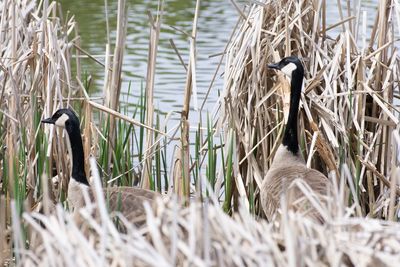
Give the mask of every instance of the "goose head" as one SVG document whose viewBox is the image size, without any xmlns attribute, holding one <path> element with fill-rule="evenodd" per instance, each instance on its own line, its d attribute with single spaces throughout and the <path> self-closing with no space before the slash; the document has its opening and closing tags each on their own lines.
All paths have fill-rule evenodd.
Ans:
<svg viewBox="0 0 400 267">
<path fill-rule="evenodd" d="M 70 109 L 58 109 L 50 118 L 44 119 L 42 120 L 42 124 L 43 123 L 53 124 L 57 126 L 65 129 L 69 134 L 73 132 L 74 131 L 79 130 L 79 120 L 76 114 Z"/>
<path fill-rule="evenodd" d="M 268 68 L 279 70 L 283 73 L 290 79 L 295 76 L 303 77 L 304 75 L 304 69 L 302 64 L 300 60 L 295 56 L 290 56 L 284 58 L 280 61 L 277 63 L 268 64 Z"/>
</svg>

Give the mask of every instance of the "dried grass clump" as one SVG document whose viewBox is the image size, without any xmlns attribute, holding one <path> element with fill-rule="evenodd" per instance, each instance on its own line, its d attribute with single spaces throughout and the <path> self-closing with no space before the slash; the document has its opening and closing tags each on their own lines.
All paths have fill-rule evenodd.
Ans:
<svg viewBox="0 0 400 267">
<path fill-rule="evenodd" d="M 25 209 L 29 211 L 42 196 L 42 185 L 38 173 L 42 174 L 47 167 L 52 166 L 53 161 L 45 157 L 52 151 L 45 152 L 46 139 L 39 130 L 42 111 L 50 115 L 57 106 L 64 106 L 73 94 L 71 82 L 71 40 L 75 32 L 75 23 L 73 19 L 61 14 L 56 2 L 25 0 L 16 1 L 6 0 L 0 2 L 0 169 L 0 264 L 12 256 L 12 243 L 9 237 L 11 232 L 13 221 L 11 217 L 11 199 L 15 200 L 14 209 L 20 213 Z M 57 170 L 67 176 L 68 171 L 66 153 L 59 153 L 57 160 Z M 57 145 L 62 148 L 63 143 L 60 139 Z M 59 182 L 68 182 L 65 178 Z"/>
<path fill-rule="evenodd" d="M 322 226 L 297 214 L 284 212 L 281 226 L 277 227 L 264 221 L 258 221 L 243 207 L 231 218 L 219 206 L 209 203 L 193 203 L 184 208 L 178 208 L 179 204 L 173 198 L 166 201 L 159 200 L 158 208 L 154 211 L 147 205 L 147 222 L 144 228 L 138 229 L 126 221 L 127 234 L 119 233 L 108 216 L 104 216 L 100 224 L 89 215 L 92 207 L 88 206 L 80 211 L 80 224 L 76 223 L 71 214 L 58 207 L 56 214 L 48 217 L 34 213 L 30 214 L 26 213 L 23 217 L 32 230 L 31 234 L 43 240 L 29 250 L 22 247 L 16 247 L 16 262 L 21 266 L 204 266 L 354 266 L 396 266 L 400 259 L 400 235 L 399 226 L 395 223 L 357 218 L 333 220 L 330 225 Z M 83 225 L 92 229 L 84 235 L 80 229 Z M 107 214 L 105 205 L 98 208 Z M 40 226 L 39 222 L 46 226 L 46 230 Z M 16 234 L 15 241 L 20 238 Z"/>
<path fill-rule="evenodd" d="M 38 179 L 34 176 L 39 170 L 43 171 L 43 155 L 37 154 L 44 144 L 44 138 L 37 132 L 40 125 L 40 117 L 44 109 L 46 114 L 51 114 L 58 105 L 63 106 L 67 105 L 63 101 L 70 101 L 70 97 L 73 93 L 71 81 L 71 48 L 72 44 L 69 39 L 74 31 L 75 23 L 73 19 L 65 22 L 59 18 L 56 2 L 52 2 L 49 6 L 42 6 L 36 7 L 36 1 L 3 1 L 0 5 L 1 14 L 0 19 L 1 30 L 0 39 L 1 54 L 0 87 L 2 93 L 0 97 L 0 104 L 2 112 L 1 122 L 4 129 L 2 138 L 5 142 L 5 158 L 8 162 L 2 161 L 3 166 L 7 165 L 10 169 L 5 174 L 2 181 L 7 183 L 11 197 L 19 197 L 12 194 L 17 194 L 15 184 L 23 185 L 23 181 L 6 180 L 18 177 L 24 180 L 29 197 L 33 197 L 33 192 L 38 190 L 37 185 Z M 25 162 L 19 162 L 21 150 L 26 148 Z M 58 169 L 68 173 L 66 164 L 62 164 Z M 59 162 L 68 162 L 62 160 L 60 155 Z"/>
<path fill-rule="evenodd" d="M 93 184 L 97 202 L 89 205 L 74 214 L 68 212 L 58 205 L 54 214 L 46 215 L 35 213 L 23 213 L 23 219 L 30 232 L 30 249 L 23 245 L 23 237 L 21 231 L 14 231 L 15 261 L 20 266 L 198 266 L 396 266 L 400 259 L 400 227 L 398 223 L 365 218 L 348 218 L 348 214 L 331 218 L 327 224 L 322 225 L 297 213 L 282 208 L 282 219 L 279 224 L 263 220 L 257 221 L 244 205 L 239 205 L 239 210 L 231 217 L 223 211 L 215 197 L 209 202 L 194 201 L 184 208 L 174 197 L 167 199 L 158 199 L 154 210 L 146 202 L 146 223 L 139 229 L 122 217 L 117 217 L 124 226 L 126 233 L 119 233 L 114 223 L 115 218 L 110 218 L 102 192 L 100 179 L 95 169 Z M 328 204 L 320 203 L 322 212 L 329 211 L 330 205 L 341 203 L 336 200 Z M 97 209 L 101 217 L 100 221 L 92 217 L 93 209 Z M 97 167 L 94 158 L 91 163 L 92 170 Z M 313 195 L 307 188 L 303 188 L 307 196 Z M 298 186 L 304 186 L 300 180 Z"/>
<path fill-rule="evenodd" d="M 393 100 L 399 97 L 400 62 L 397 52 L 395 34 L 399 32 L 400 6 L 397 1 L 379 1 L 376 18 L 371 33 L 367 37 L 366 14 L 357 10 L 347 10 L 348 17 L 340 16 L 336 25 L 326 26 L 326 1 L 267 1 L 253 5 L 241 26 L 227 51 L 225 71 L 225 84 L 222 96 L 222 113 L 220 124 L 227 134 L 231 128 L 236 134 L 236 156 L 234 170 L 237 196 L 246 201 L 252 193 L 257 191 L 279 145 L 284 126 L 282 96 L 290 87 L 281 75 L 276 81 L 274 72 L 268 71 L 267 63 L 277 61 L 284 56 L 295 55 L 302 59 L 306 72 L 305 86 L 299 120 L 301 149 L 308 165 L 337 177 L 346 181 L 346 190 L 342 200 L 356 205 L 355 215 L 398 220 L 399 177 L 398 172 L 397 146 L 394 139 L 398 139 L 399 111 Z M 341 174 L 343 164 L 347 164 L 349 172 Z M 338 14 L 346 13 L 340 5 Z M 257 196 L 255 201 L 248 204 L 258 206 Z"/>
</svg>

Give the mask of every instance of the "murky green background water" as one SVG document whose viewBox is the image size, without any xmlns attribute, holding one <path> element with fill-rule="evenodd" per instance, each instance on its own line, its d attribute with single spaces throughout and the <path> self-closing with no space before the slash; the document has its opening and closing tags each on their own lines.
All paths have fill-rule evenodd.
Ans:
<svg viewBox="0 0 400 267">
<path fill-rule="evenodd" d="M 171 45 L 169 39 L 173 40 L 184 60 L 187 64 L 189 53 L 189 41 L 186 35 L 172 28 L 172 26 L 187 32 L 191 32 L 196 0 L 167 0 L 165 3 L 163 21 L 157 60 L 155 88 L 155 106 L 164 112 L 173 110 L 180 111 L 182 106 L 185 81 L 185 71 Z M 201 12 L 198 24 L 197 55 L 197 80 L 199 104 L 203 101 L 220 58 L 219 56 L 210 57 L 223 51 L 232 30 L 238 18 L 238 14 L 229 0 L 201 0 Z M 138 96 L 146 74 L 149 36 L 148 9 L 154 14 L 157 9 L 157 0 L 142 1 L 128 0 L 128 17 L 129 17 L 125 55 L 123 67 L 124 75 L 123 92 L 127 92 L 129 82 L 133 83 L 131 91 Z M 64 13 L 68 10 L 76 16 L 82 41 L 82 47 L 104 62 L 104 53 L 107 40 L 105 15 L 104 0 L 62 0 L 61 2 Z M 84 67 L 93 77 L 99 91 L 102 87 L 103 81 L 102 76 L 104 72 L 102 67 L 87 59 L 83 60 Z M 109 20 L 112 38 L 115 37 L 117 6 L 117 0 L 108 0 Z M 218 95 L 217 90 L 221 90 L 223 78 L 219 76 L 209 98 L 207 109 L 212 109 Z"/>
<path fill-rule="evenodd" d="M 172 38 L 187 64 L 188 60 L 189 46 L 188 37 L 171 27 L 175 27 L 187 32 L 191 32 L 196 0 L 165 0 L 164 15 L 157 61 L 157 67 L 155 87 L 155 106 L 165 113 L 174 110 L 179 111 L 182 105 L 185 80 L 185 71 L 168 40 Z M 219 56 L 211 57 L 222 52 L 238 19 L 238 13 L 232 4 L 230 0 L 201 0 L 201 11 L 198 26 L 197 53 L 197 80 L 199 104 L 203 101 L 220 58 Z M 132 91 L 134 95 L 138 96 L 146 74 L 149 30 L 147 11 L 157 12 L 157 0 L 128 0 L 128 18 L 129 16 L 126 47 L 123 69 L 124 73 L 123 94 L 128 91 L 128 82 L 132 83 Z M 60 0 L 64 13 L 68 10 L 76 16 L 82 40 L 82 47 L 97 57 L 100 61 L 104 61 L 105 45 L 107 41 L 104 0 Z M 91 60 L 83 59 L 84 69 L 94 77 L 95 88 L 101 90 L 103 82 L 103 69 Z M 117 5 L 117 0 L 108 0 L 109 19 L 111 34 L 111 39 L 115 37 Z M 217 99 L 218 91 L 222 89 L 223 78 L 219 75 L 209 97 L 205 109 L 211 111 Z M 337 1 L 328 1 L 328 25 L 339 21 L 339 16 L 337 12 Z M 372 25 L 377 0 L 372 1 L 361 1 L 363 10 L 367 10 L 369 17 L 368 24 Z M 237 1 L 241 5 L 250 2 L 243 0 Z M 358 1 L 351 1 L 353 7 L 357 5 Z M 346 2 L 342 0 L 344 8 Z M 223 74 L 223 67 L 219 73 Z"/>
</svg>

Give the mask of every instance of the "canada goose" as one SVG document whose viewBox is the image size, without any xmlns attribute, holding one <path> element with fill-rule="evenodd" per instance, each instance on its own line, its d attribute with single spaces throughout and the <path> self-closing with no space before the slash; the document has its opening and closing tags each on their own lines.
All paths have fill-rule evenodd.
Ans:
<svg viewBox="0 0 400 267">
<path fill-rule="evenodd" d="M 70 180 L 68 186 L 68 199 L 69 208 L 75 210 L 84 206 L 85 205 L 84 196 L 82 191 L 85 190 L 88 192 L 92 199 L 94 199 L 85 171 L 84 164 L 84 153 L 80 129 L 79 120 L 75 113 L 70 109 L 59 109 L 54 113 L 52 117 L 42 120 L 42 123 L 54 124 L 56 126 L 64 128 L 68 134 L 69 140 L 69 149 L 72 160 L 72 171 Z M 109 187 L 104 190 L 105 196 L 110 211 L 119 211 L 130 221 L 134 223 L 141 223 L 144 217 L 145 211 L 144 212 L 143 201 L 149 201 L 151 205 L 159 194 L 153 191 L 131 187 Z"/>
<path fill-rule="evenodd" d="M 290 81 L 290 106 L 284 134 L 282 142 L 278 148 L 272 163 L 262 183 L 261 190 L 261 200 L 263 209 L 269 221 L 271 221 L 280 205 L 280 199 L 283 192 L 285 190 L 287 201 L 289 208 L 299 211 L 305 212 L 311 206 L 305 202 L 306 200 L 304 196 L 298 188 L 291 183 L 296 179 L 299 178 L 308 184 L 314 192 L 321 196 L 327 195 L 328 191 L 331 187 L 329 179 L 317 170 L 307 168 L 304 160 L 299 152 L 297 129 L 298 112 L 304 74 L 304 69 L 300 61 L 297 57 L 291 56 L 282 59 L 279 63 L 269 64 L 269 68 L 282 71 Z M 314 218 L 320 221 L 322 220 L 315 210 L 311 208 L 309 215 Z"/>
</svg>

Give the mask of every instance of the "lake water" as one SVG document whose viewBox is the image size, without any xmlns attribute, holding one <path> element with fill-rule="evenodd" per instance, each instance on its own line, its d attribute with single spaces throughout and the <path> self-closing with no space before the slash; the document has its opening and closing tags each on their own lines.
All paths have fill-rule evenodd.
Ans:
<svg viewBox="0 0 400 267">
<path fill-rule="evenodd" d="M 156 68 L 155 93 L 155 108 L 164 112 L 175 111 L 180 111 L 182 106 L 185 82 L 185 71 L 171 45 L 169 39 L 173 39 L 186 64 L 188 61 L 189 43 L 186 35 L 172 28 L 174 27 L 187 32 L 191 32 L 196 0 L 166 0 Z M 198 24 L 197 55 L 197 81 L 199 104 L 203 101 L 221 56 L 213 56 L 222 52 L 238 19 L 238 13 L 230 0 L 201 0 L 201 11 Z M 123 99 L 125 99 L 129 81 L 132 85 L 131 91 L 134 96 L 139 96 L 146 72 L 148 51 L 149 28 L 147 11 L 157 12 L 157 0 L 128 0 L 128 17 L 129 17 L 125 55 L 123 66 Z M 74 14 L 79 25 L 83 48 L 102 61 L 107 41 L 104 0 L 60 0 L 65 14 L 67 10 Z M 83 68 L 94 78 L 94 84 L 97 90 L 101 90 L 103 81 L 102 75 L 104 72 L 102 68 L 91 60 L 83 59 Z M 218 93 L 222 88 L 223 77 L 222 79 L 223 67 L 220 72 L 208 98 L 205 111 L 212 109 L 217 99 Z M 112 39 L 115 35 L 117 6 L 117 0 L 108 0 L 109 21 Z M 328 25 L 339 21 L 336 5 L 337 1 L 328 1 Z M 372 25 L 377 1 L 361 1 L 363 10 L 367 10 L 369 17 L 368 23 Z M 237 1 L 241 6 L 249 1 Z M 197 116 L 192 116 L 191 120 L 197 121 Z M 344 8 L 347 1 L 342 1 Z"/>
<path fill-rule="evenodd" d="M 196 1 L 182 0 L 165 0 L 163 22 L 158 51 L 154 94 L 156 109 L 166 112 L 173 110 L 180 111 L 182 106 L 185 83 L 185 70 L 170 44 L 169 38 L 173 40 L 186 64 L 189 56 L 189 42 L 187 36 L 181 32 L 177 31 L 173 27 L 189 33 L 191 32 Z M 197 51 L 197 82 L 199 105 L 203 101 L 220 58 L 219 56 L 212 56 L 223 51 L 232 30 L 238 18 L 238 14 L 230 1 L 208 0 L 201 0 L 201 12 L 198 24 Z M 139 96 L 141 86 L 144 86 L 144 78 L 146 74 L 149 37 L 149 27 L 147 10 L 151 10 L 154 15 L 157 9 L 157 0 L 143 1 L 128 0 L 128 17 L 129 17 L 125 55 L 123 66 L 124 80 L 122 93 L 126 93 L 130 81 L 132 86 L 131 91 L 135 96 Z M 68 10 L 76 16 L 82 41 L 82 47 L 100 60 L 104 62 L 105 45 L 107 41 L 104 0 L 62 0 L 61 2 L 64 13 Z M 98 89 L 102 88 L 103 80 L 102 76 L 104 72 L 101 66 L 88 59 L 83 59 L 83 66 L 91 74 Z M 110 29 L 115 30 L 116 26 L 117 1 L 108 1 L 108 5 Z M 215 103 L 217 98 L 217 91 L 222 89 L 222 80 L 220 76 L 216 81 L 207 103 Z M 212 109 L 214 104 L 210 104 L 204 109 Z M 116 35 L 112 32 L 112 38 Z"/>
</svg>

